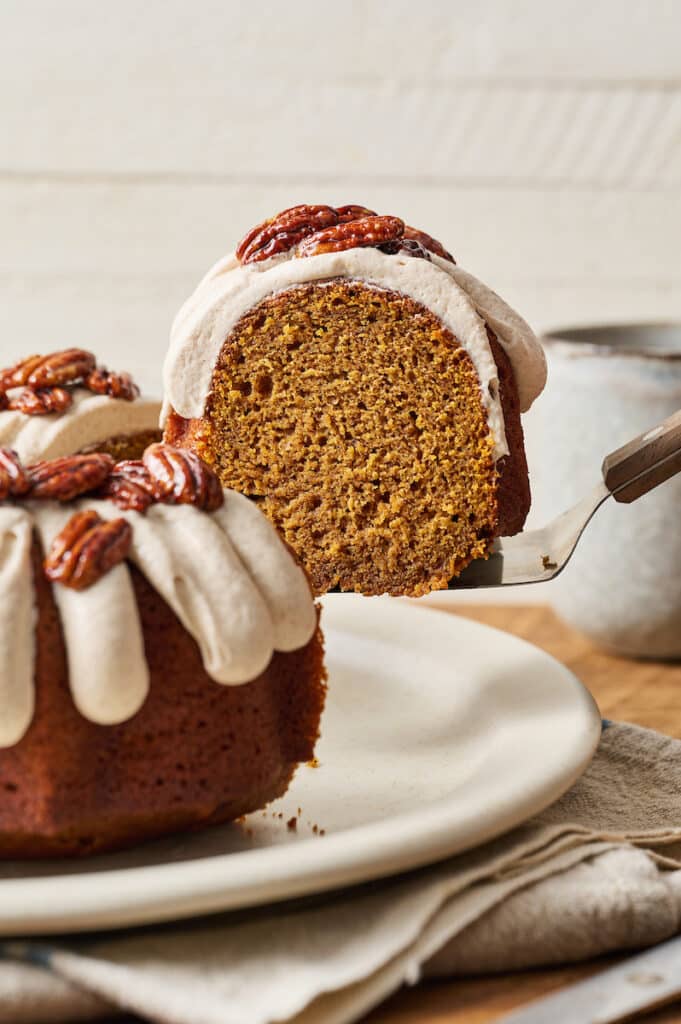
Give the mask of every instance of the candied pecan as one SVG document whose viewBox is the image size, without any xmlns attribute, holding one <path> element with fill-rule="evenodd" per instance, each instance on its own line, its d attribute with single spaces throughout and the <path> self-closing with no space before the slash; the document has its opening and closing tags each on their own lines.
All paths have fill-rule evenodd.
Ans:
<svg viewBox="0 0 681 1024">
<path fill-rule="evenodd" d="M 125 460 L 116 464 L 113 471 L 96 493 L 100 497 L 111 499 L 119 508 L 126 510 L 133 510 L 142 513 L 157 499 L 158 489 L 156 481 L 141 460 Z"/>
<path fill-rule="evenodd" d="M 444 247 L 440 242 L 425 232 L 405 224 L 404 233 L 404 238 L 413 240 L 430 252 L 453 263 L 456 262 L 453 257 Z"/>
<path fill-rule="evenodd" d="M 5 391 L 11 388 L 27 385 L 32 388 L 43 388 L 75 383 L 80 380 L 95 367 L 95 356 L 88 352 L 74 347 L 46 355 L 32 355 L 7 369 L 0 371 L 0 390 Z"/>
<path fill-rule="evenodd" d="M 32 355 L 19 362 L 11 367 L 0 370 L 0 391 L 5 392 L 11 388 L 25 385 L 32 372 L 36 368 L 42 363 L 43 357 L 39 355 Z"/>
<path fill-rule="evenodd" d="M 132 527 L 123 517 L 109 521 L 102 520 L 93 509 L 75 513 L 54 540 L 44 563 L 45 576 L 52 582 L 57 582 L 76 590 L 82 590 L 94 584 L 116 565 L 125 559 L 130 551 L 132 539 Z"/>
<path fill-rule="evenodd" d="M 379 250 L 387 254 L 393 255 L 402 252 L 414 257 L 421 258 L 431 261 L 431 255 L 426 248 L 414 239 L 408 238 L 399 238 L 379 246 Z"/>
<path fill-rule="evenodd" d="M 113 470 L 114 460 L 106 453 L 92 453 L 88 454 L 66 456 L 48 461 L 42 461 L 29 466 L 27 471 L 31 485 L 30 498 L 52 500 L 67 502 L 79 496 L 100 487 Z"/>
<path fill-rule="evenodd" d="M 157 442 L 147 448 L 143 456 L 143 463 L 155 481 L 158 500 L 168 504 L 192 504 L 201 509 L 212 511 L 221 506 L 224 500 L 221 486 L 217 477 L 209 467 L 193 452 Z"/>
<path fill-rule="evenodd" d="M 38 365 L 34 366 L 25 381 L 28 386 L 36 388 L 52 387 L 60 385 L 71 384 L 79 381 L 95 368 L 96 362 L 94 355 L 87 351 L 76 348 L 71 348 L 44 356 Z"/>
<path fill-rule="evenodd" d="M 5 393 L 0 391 L 0 411 L 8 410 L 9 401 L 8 397 Z"/>
<path fill-rule="evenodd" d="M 331 225 L 338 224 L 338 212 L 330 206 L 302 204 L 282 211 L 277 216 L 258 225 L 249 232 L 238 245 L 236 255 L 241 263 L 259 262 L 267 259 L 273 255 L 289 251 L 305 237 Z"/>
<path fill-rule="evenodd" d="M 301 257 L 315 255 L 320 253 L 341 251 L 356 247 L 364 247 L 377 246 L 401 237 L 404 230 L 404 224 L 401 219 L 389 216 L 367 216 L 321 230 L 305 238 L 298 247 L 297 255 Z"/>
<path fill-rule="evenodd" d="M 8 498 L 21 496 L 27 493 L 31 486 L 30 480 L 25 470 L 22 466 L 17 452 L 12 449 L 0 447 L 0 501 Z"/>
<path fill-rule="evenodd" d="M 349 204 L 344 206 L 338 207 L 336 209 L 340 223 L 344 223 L 368 216 L 377 216 L 376 212 L 363 206 L 353 204 Z"/>
<path fill-rule="evenodd" d="M 441 243 L 425 232 L 405 225 L 399 218 L 379 216 L 371 209 L 354 203 L 335 208 L 323 205 L 301 205 L 290 208 L 253 228 L 242 240 L 236 250 L 237 258 L 243 263 L 263 261 L 274 255 L 287 252 L 297 247 L 297 256 L 308 256 L 324 252 L 342 251 L 357 246 L 375 246 L 390 254 L 402 251 L 414 256 L 429 259 L 429 254 L 435 254 L 454 263 L 454 259 Z M 411 244 L 393 244 L 403 238 Z"/>
<path fill-rule="evenodd" d="M 84 381 L 85 387 L 95 393 L 129 401 L 134 400 L 139 394 L 139 389 L 129 373 L 114 373 L 103 367 L 97 367 L 88 374 Z"/>
<path fill-rule="evenodd" d="M 60 386 L 33 389 L 29 387 L 24 388 L 16 395 L 9 399 L 7 406 L 8 409 L 21 412 L 27 415 L 36 416 L 63 412 L 71 406 L 73 400 L 71 393 Z"/>
</svg>

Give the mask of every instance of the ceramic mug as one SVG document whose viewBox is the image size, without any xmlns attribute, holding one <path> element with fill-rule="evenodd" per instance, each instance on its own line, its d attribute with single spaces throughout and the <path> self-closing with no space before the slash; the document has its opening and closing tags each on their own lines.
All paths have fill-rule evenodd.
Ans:
<svg viewBox="0 0 681 1024">
<path fill-rule="evenodd" d="M 681 409 L 681 324 L 633 325 L 556 330 L 543 337 L 549 366 L 548 388 L 537 408 L 536 427 L 537 471 L 533 481 L 537 507 L 543 521 L 548 521 L 585 496 L 598 480 L 603 456 Z M 629 506 L 608 499 L 591 522 L 564 573 L 547 587 L 547 595 L 557 613 L 600 645 L 627 656 L 658 658 L 681 658 L 681 474 Z"/>
</svg>

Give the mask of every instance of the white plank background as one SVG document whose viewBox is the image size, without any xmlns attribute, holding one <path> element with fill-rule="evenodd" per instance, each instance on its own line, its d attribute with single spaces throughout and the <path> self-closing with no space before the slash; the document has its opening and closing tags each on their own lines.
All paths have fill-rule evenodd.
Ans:
<svg viewBox="0 0 681 1024">
<path fill-rule="evenodd" d="M 85 0 L 3 0 L 0 9 L 0 351 L 3 362 L 23 353 L 73 343 L 95 348 L 110 364 L 133 369 L 147 388 L 157 389 L 170 318 L 199 275 L 255 221 L 295 201 L 360 202 L 400 216 L 444 239 L 461 263 L 495 286 L 539 329 L 563 323 L 681 317 L 681 4 L 676 0 L 562 0 L 560 5 L 540 0 L 350 0 L 276 0 L 251 4 L 229 0 L 119 0 L 114 4 Z"/>
</svg>

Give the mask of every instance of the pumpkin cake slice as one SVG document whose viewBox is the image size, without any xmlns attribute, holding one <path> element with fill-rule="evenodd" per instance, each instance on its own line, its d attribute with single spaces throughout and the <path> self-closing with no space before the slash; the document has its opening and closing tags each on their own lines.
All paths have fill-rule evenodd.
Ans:
<svg viewBox="0 0 681 1024">
<path fill-rule="evenodd" d="M 474 559 L 486 556 L 495 537 L 521 531 L 529 508 L 530 494 L 520 417 L 545 385 L 543 350 L 527 324 L 493 292 L 459 267 L 441 243 L 392 216 L 379 216 L 361 206 L 302 206 L 292 208 L 250 230 L 233 254 L 213 267 L 176 317 L 165 365 L 165 440 L 194 450 L 213 467 L 223 484 L 249 497 L 270 519 L 302 561 L 318 594 L 334 589 L 416 596 L 444 587 Z"/>
</svg>

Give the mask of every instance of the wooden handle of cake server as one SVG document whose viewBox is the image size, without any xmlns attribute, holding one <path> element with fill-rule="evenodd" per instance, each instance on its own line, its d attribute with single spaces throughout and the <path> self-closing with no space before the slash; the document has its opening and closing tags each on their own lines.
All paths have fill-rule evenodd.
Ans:
<svg viewBox="0 0 681 1024">
<path fill-rule="evenodd" d="M 681 471 L 681 409 L 659 425 L 633 440 L 606 457 L 602 466 L 603 476 L 607 487 L 618 502 L 630 503 Z"/>
</svg>

